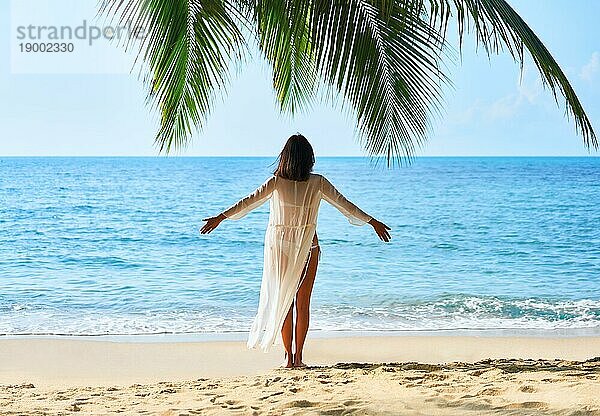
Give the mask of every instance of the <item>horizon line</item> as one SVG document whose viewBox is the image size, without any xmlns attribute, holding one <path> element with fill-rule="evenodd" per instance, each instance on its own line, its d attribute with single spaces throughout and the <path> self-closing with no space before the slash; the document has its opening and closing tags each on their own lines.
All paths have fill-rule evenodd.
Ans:
<svg viewBox="0 0 600 416">
<path fill-rule="evenodd" d="M 278 154 L 266 155 L 108 155 L 72 155 L 67 154 L 63 155 L 0 155 L 0 158 L 161 158 L 165 159 L 172 158 L 266 158 L 277 158 Z M 441 155 L 413 156 L 409 159 L 438 158 L 576 158 L 593 158 L 600 157 L 600 154 L 578 155 Z M 324 155 L 320 156 L 315 156 L 316 159 L 323 158 L 342 158 L 385 159 L 385 156 L 353 155 Z"/>
</svg>

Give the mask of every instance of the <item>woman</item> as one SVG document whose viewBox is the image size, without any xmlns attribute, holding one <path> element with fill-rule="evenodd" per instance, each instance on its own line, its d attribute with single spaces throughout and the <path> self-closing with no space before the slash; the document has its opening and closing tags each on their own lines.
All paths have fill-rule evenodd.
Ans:
<svg viewBox="0 0 600 416">
<path fill-rule="evenodd" d="M 302 352 L 309 325 L 309 314 L 310 298 L 320 255 L 320 249 L 316 232 L 317 217 L 320 200 L 324 199 L 333 205 L 355 225 L 370 224 L 382 241 L 390 241 L 389 227 L 368 215 L 349 201 L 322 175 L 311 173 L 315 160 L 312 147 L 304 136 L 297 134 L 289 138 L 279 156 L 278 165 L 272 176 L 251 194 L 242 199 L 217 216 L 204 219 L 205 223 L 201 230 L 202 234 L 210 233 L 225 219 L 238 220 L 270 198 L 270 215 L 265 237 L 263 274 L 260 293 L 258 312 L 253 322 L 247 344 L 250 349 L 259 344 L 266 353 L 274 343 L 284 343 L 286 360 L 285 367 L 307 367 L 302 361 Z M 293 308 L 296 304 L 296 326 L 293 330 Z M 295 332 L 295 350 L 292 352 L 292 336 Z M 280 331 L 281 338 L 276 337 Z"/>
</svg>

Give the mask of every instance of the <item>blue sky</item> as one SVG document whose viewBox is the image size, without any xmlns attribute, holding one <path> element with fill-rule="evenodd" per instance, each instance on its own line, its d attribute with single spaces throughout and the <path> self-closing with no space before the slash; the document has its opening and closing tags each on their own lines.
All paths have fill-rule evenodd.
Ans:
<svg viewBox="0 0 600 416">
<path fill-rule="evenodd" d="M 51 73 L 40 64 L 38 74 L 25 74 L 11 62 L 11 46 L 15 47 L 11 2 L 0 2 L 0 51 L 5 57 L 0 68 L 0 114 L 0 155 L 157 155 L 153 140 L 158 121 L 157 113 L 145 105 L 145 89 L 134 73 L 107 73 L 106 68 L 128 66 L 131 58 L 120 50 L 106 45 L 94 49 L 101 73 Z M 519 68 L 508 55 L 492 56 L 490 61 L 483 52 L 476 53 L 471 35 L 463 48 L 462 64 L 450 65 L 449 70 L 455 86 L 446 92 L 446 108 L 444 116 L 434 121 L 432 134 L 426 146 L 417 153 L 422 156 L 486 155 L 589 155 L 571 120 L 566 119 L 563 103 L 558 108 L 550 92 L 542 88 L 532 63 L 528 60 L 522 83 L 519 83 Z M 318 155 L 364 155 L 355 137 L 354 121 L 336 109 L 325 105 L 316 105 L 312 110 L 292 117 L 279 115 L 271 88 L 269 70 L 260 59 L 255 59 L 233 76 L 227 96 L 216 102 L 204 130 L 195 136 L 191 145 L 177 154 L 193 156 L 204 155 L 275 155 L 289 134 L 300 131 L 310 139 Z M 600 29 L 596 20 L 600 13 L 600 2 L 593 0 L 510 0 L 512 4 L 542 39 L 569 77 L 596 129 L 600 134 Z M 93 22 L 92 7 L 73 7 L 88 0 L 46 0 L 53 12 L 44 14 L 39 6 L 32 18 L 58 22 L 88 19 Z M 73 69 L 86 62 L 71 62 Z M 26 65 L 35 65 L 35 59 Z"/>
</svg>

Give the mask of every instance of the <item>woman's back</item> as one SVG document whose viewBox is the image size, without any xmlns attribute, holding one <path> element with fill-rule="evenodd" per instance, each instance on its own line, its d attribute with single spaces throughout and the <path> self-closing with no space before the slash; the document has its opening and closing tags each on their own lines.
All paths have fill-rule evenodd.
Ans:
<svg viewBox="0 0 600 416">
<path fill-rule="evenodd" d="M 316 224 L 320 199 L 321 199 L 321 184 L 320 175 L 314 174 L 310 174 L 309 179 L 305 181 L 296 181 L 283 178 L 278 176 L 274 176 L 274 189 L 270 206 L 270 216 L 269 225 L 275 225 L 293 227 L 305 226 L 309 224 Z"/>
<path fill-rule="evenodd" d="M 324 199 L 335 207 L 348 218 L 349 222 L 355 225 L 362 225 L 370 221 L 372 217 L 367 214 L 343 196 L 331 183 L 328 179 L 319 174 L 311 173 L 307 181 L 297 181 L 286 179 L 276 175 L 272 176 L 252 193 L 227 209 L 222 213 L 226 217 L 232 219 L 239 219 L 243 217 L 249 212 L 264 203 L 267 199 L 271 199 L 269 225 L 283 227 L 301 227 L 316 223 L 317 219 L 320 200 Z"/>
</svg>

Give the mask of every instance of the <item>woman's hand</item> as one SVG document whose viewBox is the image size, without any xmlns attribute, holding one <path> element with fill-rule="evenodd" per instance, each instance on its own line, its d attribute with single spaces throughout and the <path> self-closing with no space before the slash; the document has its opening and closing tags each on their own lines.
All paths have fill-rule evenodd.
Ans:
<svg viewBox="0 0 600 416">
<path fill-rule="evenodd" d="M 207 234 L 213 231 L 223 220 L 227 218 L 222 213 L 217 216 L 203 219 L 206 223 L 200 230 L 201 234 Z"/>
<path fill-rule="evenodd" d="M 368 222 L 372 227 L 373 227 L 378 236 L 382 241 L 387 242 L 391 239 L 391 236 L 388 231 L 392 229 L 383 223 L 373 218 Z"/>
</svg>

